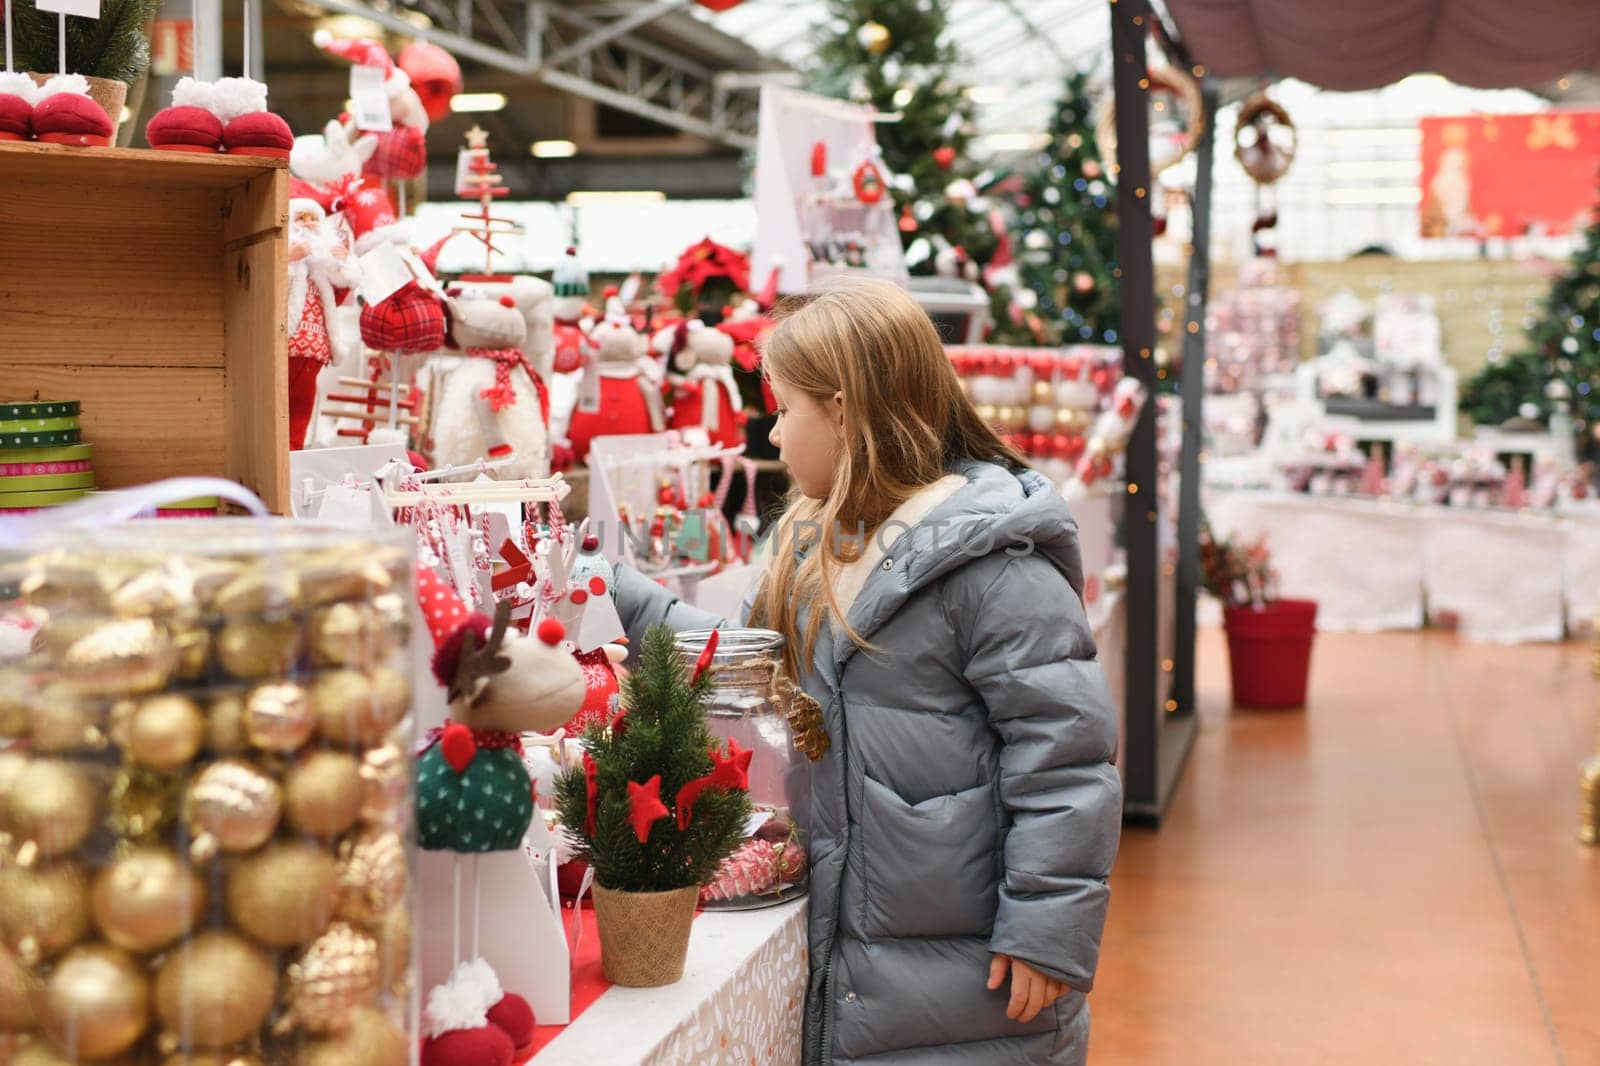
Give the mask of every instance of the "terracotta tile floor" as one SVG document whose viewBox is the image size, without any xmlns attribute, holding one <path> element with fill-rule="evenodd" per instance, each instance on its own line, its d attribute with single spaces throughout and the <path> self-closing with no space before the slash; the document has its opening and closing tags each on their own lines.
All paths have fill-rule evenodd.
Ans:
<svg viewBox="0 0 1600 1066">
<path fill-rule="evenodd" d="M 1208 631 L 1201 636 L 1201 732 L 1174 805 L 1160 831 L 1127 830 L 1113 881 L 1112 904 L 1093 1009 L 1092 1066 L 1313 1066 L 1319 1064 L 1374 1066 L 1600 1066 L 1600 851 L 1575 842 L 1577 765 L 1592 748 L 1600 686 L 1590 675 L 1588 645 L 1487 647 L 1464 644 L 1449 634 L 1325 635 L 1316 650 L 1310 711 L 1302 713 L 1230 712 L 1223 638 Z"/>
</svg>

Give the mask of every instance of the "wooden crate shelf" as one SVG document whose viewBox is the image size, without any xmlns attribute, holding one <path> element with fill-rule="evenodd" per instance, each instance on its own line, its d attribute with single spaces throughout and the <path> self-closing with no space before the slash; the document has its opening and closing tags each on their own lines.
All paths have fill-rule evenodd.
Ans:
<svg viewBox="0 0 1600 1066">
<path fill-rule="evenodd" d="M 118 488 L 178 475 L 222 475 L 253 489 L 277 513 L 289 511 L 286 340 L 288 171 L 282 160 L 0 142 L 0 400 L 81 400 L 85 441 L 93 442 L 97 480 L 101 488 Z"/>
</svg>

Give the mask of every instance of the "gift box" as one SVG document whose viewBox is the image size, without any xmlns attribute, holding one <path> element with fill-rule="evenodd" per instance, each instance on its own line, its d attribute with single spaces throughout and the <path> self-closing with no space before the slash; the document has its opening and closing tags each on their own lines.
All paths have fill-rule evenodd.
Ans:
<svg viewBox="0 0 1600 1066">
<path fill-rule="evenodd" d="M 26 658 L 0 662 L 0 738 L 0 788 L 0 1030 L 31 1033 L 56 1062 L 254 1061 L 405 1066 L 414 1042 L 410 848 L 411 770 L 410 686 L 403 659 L 412 591 L 407 543 L 269 519 L 107 522 L 111 504 L 132 512 L 160 495 L 127 501 L 108 498 L 0 527 L 0 620 L 23 620 L 37 631 Z"/>
</svg>

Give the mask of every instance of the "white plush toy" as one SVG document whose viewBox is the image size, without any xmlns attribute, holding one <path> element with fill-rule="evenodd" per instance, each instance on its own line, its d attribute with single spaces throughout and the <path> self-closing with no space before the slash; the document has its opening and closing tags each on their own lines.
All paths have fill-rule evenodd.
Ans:
<svg viewBox="0 0 1600 1066">
<path fill-rule="evenodd" d="M 378 147 L 378 138 L 373 134 L 356 134 L 353 122 L 342 124 L 336 119 L 326 124 L 321 138 L 311 137 L 297 138 L 290 155 L 290 168 L 292 176 L 315 185 L 333 187 L 343 182 L 347 176 L 358 176 Z"/>
<path fill-rule="evenodd" d="M 492 296 L 477 293 L 471 285 L 462 285 L 448 300 L 451 347 L 460 351 L 460 358 L 432 358 L 442 380 L 432 419 L 433 457 L 439 465 L 467 465 L 481 459 L 512 460 L 497 471 L 502 479 L 547 477 L 550 460 L 548 393 L 543 379 L 523 349 L 528 333 L 527 320 L 511 294 Z"/>
</svg>

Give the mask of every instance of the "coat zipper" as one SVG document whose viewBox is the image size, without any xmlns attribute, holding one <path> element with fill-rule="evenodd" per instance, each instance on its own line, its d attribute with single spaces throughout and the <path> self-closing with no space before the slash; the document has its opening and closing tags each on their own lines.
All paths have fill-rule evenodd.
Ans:
<svg viewBox="0 0 1600 1066">
<path fill-rule="evenodd" d="M 842 695 L 842 664 L 838 667 L 839 681 L 835 694 L 841 735 L 839 749 L 842 779 L 844 784 L 844 820 L 843 827 L 845 864 L 841 872 L 840 890 L 835 892 L 834 928 L 823 973 L 824 1013 L 821 1035 L 821 1066 L 831 1066 L 833 1059 L 831 1039 L 835 1012 L 835 1001 L 833 981 L 833 968 L 839 937 L 840 917 L 842 910 L 842 878 L 848 866 L 851 839 L 850 826 L 848 732 Z"/>
</svg>

